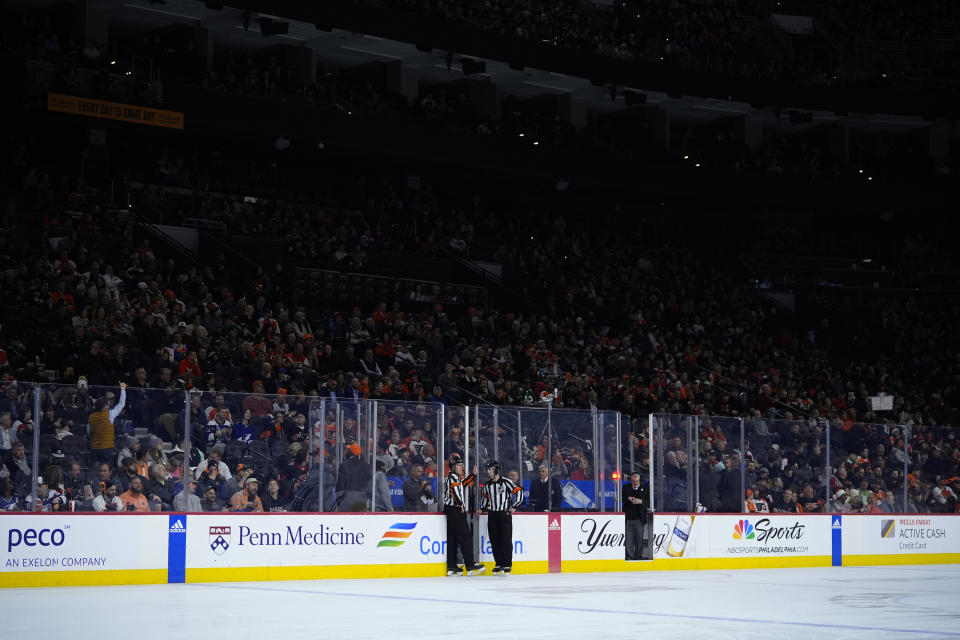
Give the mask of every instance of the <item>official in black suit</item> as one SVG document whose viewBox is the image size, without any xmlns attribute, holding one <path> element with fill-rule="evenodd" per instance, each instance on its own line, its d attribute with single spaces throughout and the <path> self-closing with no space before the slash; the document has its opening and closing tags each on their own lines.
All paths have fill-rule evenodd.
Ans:
<svg viewBox="0 0 960 640">
<path fill-rule="evenodd" d="M 626 553 L 626 560 L 641 560 L 643 555 L 643 535 L 649 513 L 649 497 L 647 488 L 640 485 L 640 476 L 637 472 L 630 475 L 631 482 L 623 486 L 622 494 L 623 510 L 625 514 L 625 521 L 626 537 L 625 541 Z"/>
</svg>

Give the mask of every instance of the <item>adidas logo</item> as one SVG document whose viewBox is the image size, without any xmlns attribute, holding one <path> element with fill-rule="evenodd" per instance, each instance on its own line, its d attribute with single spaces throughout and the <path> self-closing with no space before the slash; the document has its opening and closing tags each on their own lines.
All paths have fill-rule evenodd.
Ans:
<svg viewBox="0 0 960 640">
<path fill-rule="evenodd" d="M 841 527 L 841 523 L 839 518 L 835 518 L 833 521 L 832 526 L 833 529 L 840 529 Z"/>
<path fill-rule="evenodd" d="M 174 522 L 174 524 L 170 526 L 169 532 L 174 533 L 185 533 L 186 531 L 183 521 L 179 519 Z"/>
<path fill-rule="evenodd" d="M 549 524 L 549 530 L 559 530 L 560 526 L 559 522 L 557 518 L 554 518 Z"/>
</svg>

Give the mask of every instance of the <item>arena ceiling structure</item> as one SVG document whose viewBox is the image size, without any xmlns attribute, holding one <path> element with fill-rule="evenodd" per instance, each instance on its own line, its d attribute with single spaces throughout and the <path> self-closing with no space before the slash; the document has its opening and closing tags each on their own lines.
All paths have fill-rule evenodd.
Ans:
<svg viewBox="0 0 960 640">
<path fill-rule="evenodd" d="M 245 0 L 205 2 L 198 0 L 89 0 L 87 9 L 107 12 L 111 31 L 130 34 L 155 32 L 176 25 L 207 28 L 215 47 L 233 51 L 258 50 L 282 45 L 308 49 L 316 62 L 327 68 L 346 70 L 399 62 L 408 81 L 415 82 L 419 90 L 467 82 L 493 83 L 499 97 L 512 96 L 518 101 L 563 100 L 573 109 L 600 115 L 628 114 L 639 109 L 658 109 L 667 113 L 672 123 L 696 126 L 743 116 L 765 128 L 799 133 L 820 127 L 841 124 L 853 129 L 881 133 L 907 133 L 929 127 L 933 119 L 919 115 L 850 112 L 827 109 L 805 109 L 800 105 L 768 105 L 739 101 L 733 96 L 697 96 L 652 86 L 621 86 L 606 81 L 484 57 L 482 48 L 465 41 L 460 51 L 387 37 L 375 23 L 364 34 L 348 15 L 340 21 L 336 3 L 308 3 L 290 0 Z M 37 7 L 39 3 L 20 0 L 8 4 Z"/>
</svg>

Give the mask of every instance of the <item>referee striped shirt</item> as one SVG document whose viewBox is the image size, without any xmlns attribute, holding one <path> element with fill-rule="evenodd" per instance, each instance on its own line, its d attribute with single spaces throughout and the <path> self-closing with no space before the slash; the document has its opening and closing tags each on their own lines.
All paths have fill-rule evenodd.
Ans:
<svg viewBox="0 0 960 640">
<path fill-rule="evenodd" d="M 482 509 L 493 512 L 506 511 L 511 508 L 518 509 L 523 501 L 523 489 L 507 478 L 502 476 L 497 480 L 488 480 L 482 490 Z"/>
<path fill-rule="evenodd" d="M 443 507 L 450 506 L 459 508 L 463 507 L 467 504 L 468 496 L 465 489 L 473 484 L 475 480 L 475 475 L 468 475 L 462 479 L 455 472 L 451 472 L 445 479 L 444 496 Z"/>
</svg>

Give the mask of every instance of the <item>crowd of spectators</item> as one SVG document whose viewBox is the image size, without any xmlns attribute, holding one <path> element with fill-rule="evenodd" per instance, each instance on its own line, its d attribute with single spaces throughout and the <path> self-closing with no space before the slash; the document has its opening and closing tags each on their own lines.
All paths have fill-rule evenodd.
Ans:
<svg viewBox="0 0 960 640">
<path fill-rule="evenodd" d="M 957 43 L 960 36 L 960 11 L 954 3 L 938 0 L 931 2 L 891 2 L 887 0 L 879 2 L 848 2 L 834 0 L 827 3 L 824 18 L 825 25 L 844 39 L 852 49 L 858 70 L 875 78 L 898 74 L 933 79 L 943 83 L 953 83 L 958 76 Z"/>
<path fill-rule="evenodd" d="M 696 459 L 691 461 L 687 439 L 686 421 L 673 417 L 657 420 L 669 436 L 664 440 L 659 509 L 687 511 L 697 509 L 732 512 L 742 510 L 781 513 L 956 513 L 960 481 L 956 474 L 957 448 L 952 429 L 936 428 L 910 422 L 899 426 L 892 420 L 877 424 L 863 424 L 851 416 L 833 422 L 822 417 L 799 417 L 786 410 L 784 418 L 773 419 L 756 408 L 743 419 L 745 451 L 741 451 L 740 421 L 718 416 L 694 419 Z M 700 493 L 691 496 L 687 489 L 695 486 Z M 826 431 L 830 427 L 829 461 Z"/>
<path fill-rule="evenodd" d="M 521 308 L 467 307 L 384 298 L 375 304 L 297 306 L 284 256 L 257 257 L 265 268 L 245 274 L 222 256 L 204 255 L 189 265 L 144 235 L 134 216 L 110 207 L 110 195 L 56 164 L 70 153 L 9 132 L 3 174 L 0 378 L 5 396 L 0 407 L 0 508 L 39 508 L 234 510 L 354 508 L 373 481 L 379 496 L 387 477 L 399 478 L 405 508 L 435 507 L 440 436 L 446 455 L 464 446 L 459 429 L 439 434 L 435 406 L 446 404 L 454 417 L 463 405 L 529 406 L 557 387 L 556 407 L 621 412 L 625 417 L 625 451 L 606 438 L 604 469 L 592 469 L 592 451 L 583 445 L 529 443 L 513 471 L 528 475 L 547 462 L 554 478 L 595 481 L 609 474 L 610 456 L 647 461 L 646 420 L 649 413 L 697 415 L 702 477 L 716 477 L 717 493 L 698 496 L 706 508 L 738 511 L 742 497 L 725 477 L 746 464 L 754 509 L 761 498 L 771 510 L 882 509 L 907 482 L 911 501 L 898 510 L 953 511 L 960 460 L 952 429 L 960 404 L 954 297 L 832 291 L 811 299 L 815 323 L 771 306 L 724 256 L 696 248 L 705 232 L 693 230 L 688 247 L 658 245 L 601 202 L 588 219 L 576 212 L 498 207 L 453 185 L 407 184 L 355 175 L 351 197 L 362 213 L 357 224 L 329 216 L 322 207 L 271 200 L 247 202 L 238 194 L 195 201 L 193 207 L 247 235 L 277 237 L 309 255 L 422 252 L 439 256 L 451 240 L 491 249 L 493 258 L 524 275 L 532 298 Z M 361 465 L 364 418 L 349 415 L 338 440 L 330 434 L 330 415 L 316 415 L 319 399 L 380 400 L 385 410 L 374 465 Z M 144 162 L 178 186 L 199 186 L 209 159 L 195 158 L 192 166 L 142 147 Z M 749 418 L 749 448 L 743 452 L 711 431 L 706 416 Z M 29 504 L 33 429 L 43 441 L 37 504 Z M 43 416 L 33 416 L 28 382 L 52 380 L 62 386 L 42 398 Z M 100 419 L 117 426 L 116 440 L 100 448 L 86 433 Z M 690 463 L 681 447 L 673 447 L 664 474 L 686 479 Z M 845 434 L 829 462 L 820 457 L 826 425 Z M 866 399 L 881 392 L 894 396 L 893 410 L 878 415 Z M 323 496 L 310 474 L 326 473 Z M 834 504 L 822 503 L 827 476 Z M 906 458 L 913 477 L 897 477 Z M 242 146 L 232 166 L 246 166 Z M 879 350 L 863 336 L 875 336 L 885 347 Z"/>
<path fill-rule="evenodd" d="M 883 9 L 872 2 L 829 2 L 821 6 L 791 6 L 754 0 L 725 0 L 721 2 L 678 3 L 669 0 L 596 2 L 567 1 L 548 4 L 539 1 L 474 3 L 419 0 L 363 0 L 368 5 L 469 24 L 478 29 L 550 45 L 588 51 L 617 58 L 753 77 L 824 84 L 837 82 L 838 77 L 862 83 L 868 76 L 875 82 L 886 77 L 880 74 L 896 72 L 927 76 L 955 69 L 953 55 L 960 15 L 952 2 L 885 3 Z M 934 69 L 897 65 L 892 50 L 882 49 L 850 55 L 858 38 L 912 44 L 936 41 L 947 42 L 947 56 L 940 55 L 941 64 Z M 793 35 L 776 28 L 770 20 L 771 13 L 795 13 L 820 20 L 825 27 L 803 35 Z"/>
<path fill-rule="evenodd" d="M 361 0 L 371 7 L 465 23 L 480 30 L 559 47 L 583 50 L 624 59 L 761 78 L 817 83 L 834 83 L 841 77 L 862 83 L 868 77 L 877 82 L 895 73 L 948 78 L 956 68 L 955 55 L 960 15 L 953 2 L 885 2 L 883 9 L 870 2 L 828 2 L 818 7 L 787 8 L 757 0 L 729 0 L 681 4 L 667 0 L 587 3 L 569 0 L 548 5 L 540 1 L 467 3 L 418 0 Z M 196 72 L 199 55 L 193 38 L 153 34 L 108 49 L 108 43 L 77 42 L 68 10 L 53 9 L 9 16 L 22 27 L 5 33 L 2 47 L 23 52 L 30 58 L 96 68 L 112 64 L 117 52 L 149 58 L 180 76 Z M 330 87 L 329 78 L 303 86 L 294 70 L 274 58 L 258 63 L 241 56 L 229 56 L 229 61 L 203 80 L 207 87 L 265 96 L 282 95 L 300 97 L 320 104 L 339 105 L 358 100 L 370 105 L 378 103 L 378 96 L 364 85 L 344 96 L 344 86 Z M 921 59 L 932 66 L 922 69 L 905 65 L 895 48 L 856 48 L 856 41 L 932 46 L 938 55 Z M 785 33 L 770 21 L 770 13 L 794 11 L 814 17 L 823 27 L 801 36 Z"/>
<path fill-rule="evenodd" d="M 586 3 L 569 0 L 548 5 L 539 1 L 469 3 L 408 0 L 386 1 L 372 0 L 369 4 L 468 24 L 479 29 L 548 45 L 583 50 L 619 58 L 647 62 L 675 64 L 680 67 L 767 77 L 769 68 L 758 65 L 756 51 L 760 47 L 774 54 L 779 52 L 770 48 L 770 39 L 763 36 L 764 26 L 756 18 L 756 3 L 743 0 L 685 5 L 664 1 L 639 3 L 617 2 L 606 5 L 605 11 Z M 765 57 L 765 63 L 773 65 L 780 58 L 774 55 Z M 753 19 L 744 16 L 744 12 L 750 12 Z"/>
<path fill-rule="evenodd" d="M 101 473 L 92 463 L 105 461 L 121 502 L 131 487 L 122 474 L 141 476 L 143 502 L 132 489 L 138 507 L 172 507 L 177 492 L 155 493 L 153 477 L 177 487 L 176 466 L 147 473 L 152 462 L 138 457 L 139 450 L 170 456 L 158 443 L 180 444 L 183 409 L 165 405 L 191 390 L 191 465 L 223 455 L 226 462 L 211 495 L 200 472 L 196 495 L 227 505 L 247 486 L 222 488 L 243 463 L 229 442 L 264 441 L 271 464 L 256 486 L 273 492 L 273 506 L 290 507 L 309 472 L 312 451 L 330 458 L 328 487 L 337 487 L 336 446 L 308 449 L 310 425 L 327 422 L 310 414 L 321 397 L 418 402 L 431 413 L 436 404 L 534 405 L 542 392 L 558 387 L 557 407 L 621 411 L 628 420 L 625 459 L 646 461 L 645 424 L 648 413 L 758 417 L 778 424 L 769 443 L 751 432 L 746 464 L 765 466 L 771 475 L 748 487 L 775 509 L 791 508 L 789 497 L 811 488 L 819 501 L 817 463 L 824 425 L 885 424 L 849 445 L 856 458 L 831 460 L 833 475 L 881 474 L 877 490 L 897 496 L 894 464 L 866 465 L 858 458 L 873 456 L 879 444 L 893 456 L 902 425 L 911 425 L 910 463 L 921 510 L 935 509 L 957 470 L 957 450 L 943 425 L 954 419 L 958 400 L 956 347 L 950 325 L 957 301 L 950 297 L 855 295 L 833 290 L 812 301 L 823 315 L 820 325 L 805 326 L 763 301 L 739 274 L 691 248 L 645 246 L 641 234 L 624 233 L 612 211 L 587 221 L 554 213 L 490 212 L 477 199 L 476 237 L 497 247 L 496 259 L 527 274 L 531 289 L 546 292 L 541 310 L 457 309 L 387 300 L 366 308 L 312 309 L 293 307 L 282 267 L 239 279 L 227 265 L 215 261 L 188 268 L 160 255 L 124 211 L 109 211 L 93 190 L 76 180 L 51 181 L 37 166 L 38 150 L 22 146 L 9 160 L 3 232 L 8 260 L 4 274 L 3 378 L 8 396 L 6 469 L 15 489 L 23 490 L 25 455 L 33 423 L 28 399 L 14 381 L 46 380 L 48 368 L 65 390 L 125 382 L 128 396 L 161 389 L 161 399 L 125 406 L 119 430 L 147 429 L 128 443 L 129 454 L 107 459 L 83 458 L 82 474 Z M 426 480 L 438 475 L 436 419 L 424 417 L 421 431 L 395 413 L 383 416 L 380 447 L 383 476 L 409 478 L 418 463 Z M 103 390 L 86 398 L 72 391 L 44 401 L 53 411 L 40 426 L 42 436 L 84 436 L 89 408 Z M 594 472 L 590 451 L 556 441 L 551 470 L 558 479 L 592 479 L 610 469 Z M 47 438 L 45 481 L 74 466 L 68 450 Z M 892 413 L 876 414 L 865 398 L 883 392 L 896 398 Z M 774 483 L 791 469 L 779 466 L 784 459 L 797 464 L 804 481 L 784 482 L 782 499 Z M 545 461 L 533 442 L 517 461 L 530 461 L 527 474 Z M 362 429 L 360 417 L 342 435 L 348 456 Z M 701 459 L 738 470 L 735 458 L 710 457 L 712 440 Z M 850 336 L 879 336 L 887 347 L 880 352 Z M 408 503 L 434 504 L 421 480 L 418 497 Z M 706 500 L 709 509 L 733 508 L 733 504 Z M 688 463 L 676 454 L 668 462 L 682 470 Z M 448 213 L 437 200 L 434 213 L 441 222 Z M 458 435 L 452 435 L 444 451 L 456 451 Z M 333 224 L 319 235 L 339 233 Z"/>
</svg>

